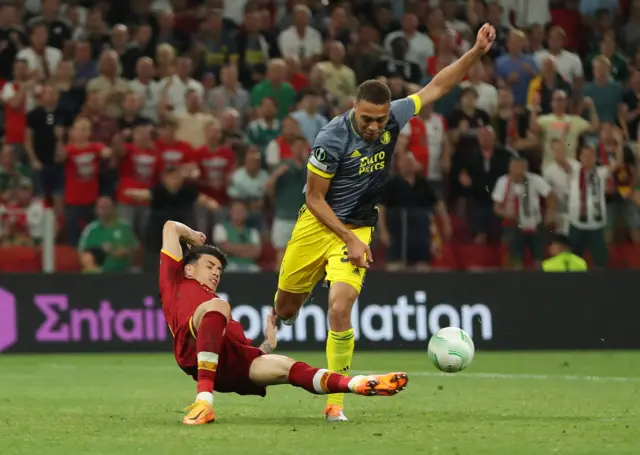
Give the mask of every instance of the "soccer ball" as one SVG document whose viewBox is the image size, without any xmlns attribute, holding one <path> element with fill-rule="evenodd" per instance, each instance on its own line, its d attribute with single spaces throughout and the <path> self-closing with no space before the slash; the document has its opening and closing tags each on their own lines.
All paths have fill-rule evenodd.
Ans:
<svg viewBox="0 0 640 455">
<path fill-rule="evenodd" d="M 469 335 L 461 329 L 456 327 L 447 327 L 441 329 L 431 337 L 428 346 L 428 354 L 434 365 L 440 370 L 447 373 L 453 373 L 461 371 L 470 365 L 474 357 L 475 349 L 473 341 Z"/>
</svg>

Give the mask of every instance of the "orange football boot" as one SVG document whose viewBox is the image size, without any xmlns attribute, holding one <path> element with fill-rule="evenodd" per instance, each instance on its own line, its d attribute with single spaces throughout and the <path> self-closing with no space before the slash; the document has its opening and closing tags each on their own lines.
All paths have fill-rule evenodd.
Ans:
<svg viewBox="0 0 640 455">
<path fill-rule="evenodd" d="M 201 425 L 214 422 L 215 418 L 214 410 L 207 400 L 197 400 L 185 409 L 185 410 L 189 411 L 183 420 L 183 424 L 188 425 Z"/>
<path fill-rule="evenodd" d="M 377 375 L 359 376 L 353 379 L 357 379 L 350 388 L 356 394 L 367 396 L 391 396 L 395 395 L 404 389 L 408 382 L 408 377 L 407 373 L 401 372 L 396 372 L 383 375 Z"/>
</svg>

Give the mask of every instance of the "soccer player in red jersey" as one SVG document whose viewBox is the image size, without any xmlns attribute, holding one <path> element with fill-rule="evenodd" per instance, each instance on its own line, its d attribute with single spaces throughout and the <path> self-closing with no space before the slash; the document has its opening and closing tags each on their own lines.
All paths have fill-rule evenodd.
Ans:
<svg viewBox="0 0 640 455">
<path fill-rule="evenodd" d="M 244 395 L 265 396 L 267 386 L 287 384 L 302 388 L 313 394 L 352 393 L 367 396 L 391 396 L 403 390 L 408 381 L 407 373 L 391 373 L 379 375 L 347 377 L 325 369 L 315 368 L 287 357 L 270 353 L 276 348 L 276 317 L 272 315 L 268 320 L 264 344 L 254 348 L 244 334 L 241 324 L 231 319 L 230 305 L 215 294 L 227 261 L 225 255 L 216 247 L 204 244 L 205 235 L 177 222 L 169 221 L 164 225 L 159 280 L 160 294 L 165 318 L 174 337 L 174 355 L 180 368 L 197 381 L 197 396 L 183 420 L 185 425 L 199 425 L 215 421 L 213 402 L 214 391 Z M 191 247 L 183 258 L 181 239 Z"/>
</svg>

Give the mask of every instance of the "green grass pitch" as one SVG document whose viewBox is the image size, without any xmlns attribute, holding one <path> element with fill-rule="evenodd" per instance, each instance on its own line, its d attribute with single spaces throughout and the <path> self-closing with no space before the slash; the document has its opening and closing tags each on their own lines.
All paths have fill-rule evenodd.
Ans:
<svg viewBox="0 0 640 455">
<path fill-rule="evenodd" d="M 273 387 L 265 399 L 218 394 L 215 403 L 217 423 L 196 428 L 181 426 L 182 408 L 194 400 L 195 384 L 176 367 L 170 355 L 125 354 L 119 355 L 0 355 L 0 451 L 3 455 L 24 454 L 178 454 L 203 453 L 231 455 L 379 454 L 470 455 L 595 455 L 640 454 L 640 352 L 478 353 L 469 370 L 456 375 L 441 375 L 435 370 L 424 353 L 356 353 L 353 366 L 360 372 L 407 370 L 410 374 L 409 388 L 397 397 L 347 397 L 347 414 L 351 421 L 343 424 L 327 424 L 321 416 L 325 398 L 285 386 Z M 324 364 L 323 354 L 295 354 L 297 358 L 318 366 Z"/>
</svg>

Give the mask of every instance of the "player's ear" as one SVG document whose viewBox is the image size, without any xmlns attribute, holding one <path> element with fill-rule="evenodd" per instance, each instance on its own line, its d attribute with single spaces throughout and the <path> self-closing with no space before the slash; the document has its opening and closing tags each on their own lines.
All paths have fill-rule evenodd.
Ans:
<svg viewBox="0 0 640 455">
<path fill-rule="evenodd" d="M 191 264 L 187 264 L 184 269 L 185 276 L 190 279 L 194 277 L 195 269 L 195 267 Z"/>
</svg>

